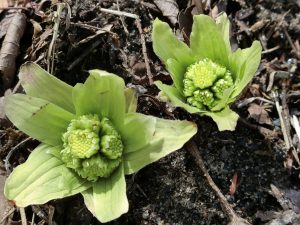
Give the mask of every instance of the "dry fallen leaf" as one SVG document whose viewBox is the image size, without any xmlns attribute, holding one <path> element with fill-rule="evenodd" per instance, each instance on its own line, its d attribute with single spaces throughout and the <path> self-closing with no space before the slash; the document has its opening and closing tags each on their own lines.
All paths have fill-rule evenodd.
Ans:
<svg viewBox="0 0 300 225">
<path fill-rule="evenodd" d="M 15 63 L 16 64 L 15 60 L 19 54 L 19 44 L 24 32 L 26 24 L 26 18 L 25 14 L 18 12 L 14 14 L 14 15 L 9 26 L 1 47 L 0 56 L 0 71 L 4 88 L 5 89 L 9 88 L 13 82 L 15 77 L 16 67 Z"/>
<path fill-rule="evenodd" d="M 177 18 L 179 11 L 178 6 L 175 0 L 154 0 L 154 2 L 156 5 L 160 10 L 163 14 L 164 16 L 168 17 L 168 18 L 173 25 L 175 25 L 177 22 Z"/>
<path fill-rule="evenodd" d="M 262 221 L 264 222 L 269 221 L 268 223 L 265 223 L 265 225 L 280 225 L 295 224 L 300 224 L 300 215 L 298 214 L 297 214 L 291 210 L 286 210 L 284 211 L 278 211 L 280 212 L 272 211 L 265 211 L 267 212 L 258 211 L 256 214 L 256 218 L 258 218 Z"/>
<path fill-rule="evenodd" d="M 189 44 L 189 37 L 192 29 L 193 19 L 192 11 L 194 8 L 194 6 L 191 6 L 186 9 L 180 12 L 178 17 L 179 27 L 183 34 L 184 39 L 187 44 Z"/>
<path fill-rule="evenodd" d="M 257 122 L 260 124 L 265 124 L 272 125 L 272 122 L 267 111 L 261 106 L 254 103 L 251 103 L 248 109 L 249 114 L 251 118 L 252 118 Z"/>
<path fill-rule="evenodd" d="M 0 39 L 2 39 L 6 34 L 8 28 L 11 22 L 14 15 L 13 13 L 5 13 L 3 18 L 1 19 L 0 24 Z"/>
<path fill-rule="evenodd" d="M 5 176 L 3 171 L 0 170 L 0 224 L 2 224 L 1 221 L 5 214 L 11 207 L 5 197 L 3 193 L 4 193 L 4 187 L 6 179 L 6 176 Z"/>
<path fill-rule="evenodd" d="M 238 178 L 237 172 L 235 172 L 235 174 L 233 176 L 230 187 L 230 194 L 231 196 L 235 194 L 237 188 L 237 184 Z"/>
<path fill-rule="evenodd" d="M 261 20 L 259 21 L 258 21 L 251 26 L 250 29 L 252 32 L 255 32 L 263 28 L 269 21 L 265 20 Z"/>
<path fill-rule="evenodd" d="M 285 193 L 285 197 L 290 201 L 291 201 L 292 204 L 290 204 L 291 208 L 294 212 L 299 214 L 300 212 L 300 192 L 299 190 L 287 189 L 288 190 L 284 190 Z"/>
</svg>

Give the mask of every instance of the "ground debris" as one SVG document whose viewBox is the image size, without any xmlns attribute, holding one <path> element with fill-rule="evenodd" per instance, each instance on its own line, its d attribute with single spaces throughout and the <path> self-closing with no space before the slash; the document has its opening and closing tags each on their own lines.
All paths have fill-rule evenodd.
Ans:
<svg viewBox="0 0 300 225">
<path fill-rule="evenodd" d="M 2 44 L 1 50 L 0 53 L 0 73 L 2 80 L 4 89 L 10 88 L 15 78 L 16 66 L 16 58 L 19 54 L 19 51 L 20 41 L 23 35 L 25 29 L 26 23 L 26 16 L 22 13 L 17 12 L 14 15 L 7 30 L 5 38 Z"/>
<path fill-rule="evenodd" d="M 260 211 L 256 213 L 256 217 L 265 222 L 268 221 L 270 221 L 264 224 L 267 225 L 289 225 L 294 224 L 292 225 L 300 224 L 300 214 L 296 214 L 294 211 L 290 210 L 285 210 L 287 211 L 281 211 L 277 212 L 273 211 L 261 212 Z"/>
<path fill-rule="evenodd" d="M 175 0 L 154 0 L 154 2 L 159 9 L 161 10 L 162 14 L 168 18 L 173 25 L 175 25 L 177 22 L 177 16 L 179 12 L 178 6 Z"/>
<path fill-rule="evenodd" d="M 265 124 L 272 125 L 272 122 L 270 117 L 269 116 L 268 112 L 261 106 L 257 104 L 253 103 L 251 103 L 248 109 L 249 115 L 252 118 L 257 122 L 260 124 Z"/>
</svg>

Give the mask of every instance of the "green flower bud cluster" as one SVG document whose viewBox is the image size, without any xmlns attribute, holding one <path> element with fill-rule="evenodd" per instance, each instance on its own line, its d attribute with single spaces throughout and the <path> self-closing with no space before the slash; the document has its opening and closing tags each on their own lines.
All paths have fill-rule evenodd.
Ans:
<svg viewBox="0 0 300 225">
<path fill-rule="evenodd" d="M 63 144 L 63 148 L 61 151 L 61 158 L 67 167 L 74 169 L 81 177 L 91 181 L 96 181 L 100 177 L 107 177 L 117 168 L 120 163 L 123 150 L 123 146 L 121 137 L 113 126 L 110 120 L 104 117 L 100 122 L 98 115 L 84 115 L 72 120 L 68 127 L 66 132 L 62 136 Z"/>
<path fill-rule="evenodd" d="M 186 98 L 187 103 L 191 105 L 200 109 L 206 109 L 206 107 L 209 109 L 213 108 L 222 97 L 225 90 L 229 88 L 233 85 L 233 79 L 231 73 L 224 67 L 215 63 L 209 59 L 204 59 L 195 63 L 188 67 L 183 80 L 183 93 Z"/>
</svg>

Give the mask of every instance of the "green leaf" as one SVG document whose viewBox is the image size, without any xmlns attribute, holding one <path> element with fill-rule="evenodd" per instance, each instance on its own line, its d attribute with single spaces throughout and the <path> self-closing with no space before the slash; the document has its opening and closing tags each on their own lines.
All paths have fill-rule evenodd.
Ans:
<svg viewBox="0 0 300 225">
<path fill-rule="evenodd" d="M 119 131 L 122 127 L 124 122 L 125 108 L 125 100 L 124 89 L 125 85 L 123 79 L 113 74 L 109 73 L 105 71 L 97 70 L 91 70 L 90 75 L 84 84 L 77 84 L 73 89 L 73 100 L 75 107 L 77 115 L 93 114 L 97 114 L 101 116 L 105 116 L 111 120 Z"/>
<path fill-rule="evenodd" d="M 69 112 L 45 100 L 21 94 L 15 94 L 9 96 L 5 98 L 5 112 L 7 116 L 14 125 L 19 129 L 28 135 L 44 143 L 55 146 L 61 144 L 61 135 L 65 132 L 67 127 L 70 122 L 75 116 Z"/>
<path fill-rule="evenodd" d="M 156 121 L 155 117 L 151 117 L 138 113 L 131 113 L 126 115 L 125 120 L 125 124 L 123 130 L 121 130 L 121 134 L 124 147 L 124 152 L 126 153 L 133 152 L 148 144 L 155 131 L 155 127 Z"/>
<path fill-rule="evenodd" d="M 218 100 L 217 105 L 212 108 L 211 111 L 219 111 L 226 107 L 227 106 L 228 106 L 231 95 L 234 89 L 234 86 L 231 86 L 231 87 L 225 90 L 224 90 L 223 94 L 222 99 Z"/>
<path fill-rule="evenodd" d="M 228 18 L 227 17 L 226 13 L 222 12 L 216 19 L 216 23 L 220 31 L 226 46 L 228 54 L 230 51 L 231 53 L 230 36 L 230 22 Z"/>
<path fill-rule="evenodd" d="M 195 107 L 188 105 L 190 104 L 185 103 L 185 97 L 173 86 L 163 84 L 161 81 L 156 81 L 155 84 L 163 93 L 163 95 L 166 95 L 174 107 L 179 107 L 184 108 L 187 112 L 191 113 L 195 113 L 206 112 Z"/>
<path fill-rule="evenodd" d="M 44 144 L 41 144 L 32 152 L 26 162 L 14 169 L 12 173 L 6 181 L 4 191 L 5 196 L 10 200 L 11 200 L 19 207 L 25 207 L 32 204 L 43 204 L 49 201 L 49 200 L 61 198 L 77 194 L 89 188 L 91 184 L 80 178 L 72 171 L 64 166 L 63 162 L 54 156 L 47 153 L 47 150 L 55 147 L 51 147 Z"/>
<path fill-rule="evenodd" d="M 219 28 L 211 17 L 204 15 L 198 15 L 193 17 L 194 19 L 192 30 L 190 37 L 190 46 L 193 54 L 197 56 L 197 60 L 201 60 L 207 58 L 226 67 L 228 66 L 228 57 L 229 53 Z"/>
<path fill-rule="evenodd" d="M 23 87 L 27 94 L 28 95 L 44 99 L 72 113 L 75 113 L 75 109 L 72 100 L 72 87 L 53 76 L 43 69 L 38 65 L 34 63 L 27 63 L 21 66 L 19 76 L 20 80 Z"/>
<path fill-rule="evenodd" d="M 153 26 L 152 36 L 153 46 L 154 51 L 159 57 L 163 62 L 167 64 L 168 59 L 175 59 L 178 63 L 177 67 L 183 67 L 179 70 L 185 70 L 186 67 L 195 62 L 194 57 L 191 52 L 190 48 L 183 42 L 178 39 L 174 34 L 168 24 L 159 20 L 160 19 L 155 19 Z M 174 82 L 176 79 L 173 77 Z M 175 76 L 178 74 L 173 74 Z"/>
<path fill-rule="evenodd" d="M 151 163 L 154 162 L 180 148 L 197 132 L 197 128 L 196 124 L 188 121 L 170 120 L 156 118 L 155 131 L 151 137 L 150 143 L 138 150 L 133 152 L 128 153 L 124 153 L 123 159 L 125 174 L 131 174 L 138 171 L 138 170 Z M 151 117 L 150 115 L 146 117 Z"/>
<path fill-rule="evenodd" d="M 123 166 L 121 165 L 112 175 L 110 178 L 102 179 L 94 183 L 92 188 L 88 190 L 83 192 L 84 201 L 87 207 L 91 212 L 100 222 L 105 223 L 110 221 L 116 219 L 128 211 L 129 206 L 126 194 L 126 185 Z"/>
<path fill-rule="evenodd" d="M 182 94 L 183 90 L 183 83 L 184 75 L 186 71 L 186 67 L 184 67 L 174 59 L 170 58 L 172 59 L 168 59 L 166 63 L 167 70 L 170 72 L 172 79 L 174 83 L 174 85 L 181 94 Z"/>
<path fill-rule="evenodd" d="M 230 69 L 234 76 L 235 74 L 235 89 L 231 97 L 233 99 L 232 101 L 239 95 L 246 86 L 252 79 L 260 63 L 261 57 L 261 53 L 262 49 L 261 45 L 258 41 L 254 41 L 251 47 L 243 50 L 239 49 L 237 51 L 230 55 Z"/>
<path fill-rule="evenodd" d="M 126 88 L 124 91 L 125 96 L 126 106 L 125 112 L 127 113 L 136 112 L 137 106 L 137 102 L 136 91 L 132 88 Z"/>
<path fill-rule="evenodd" d="M 233 111 L 227 106 L 226 108 L 219 112 L 206 112 L 202 114 L 205 115 L 206 115 L 212 118 L 216 123 L 218 127 L 219 131 L 230 130 L 230 131 L 234 131 L 236 126 L 239 115 Z"/>
</svg>

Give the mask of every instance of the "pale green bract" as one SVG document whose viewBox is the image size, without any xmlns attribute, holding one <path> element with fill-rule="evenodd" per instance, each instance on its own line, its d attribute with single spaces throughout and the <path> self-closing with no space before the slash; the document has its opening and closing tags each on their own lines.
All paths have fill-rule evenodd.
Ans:
<svg viewBox="0 0 300 225">
<path fill-rule="evenodd" d="M 15 94 L 5 98 L 5 111 L 7 116 L 21 131 L 42 142 L 37 148 L 33 150 L 26 162 L 14 169 L 6 181 L 4 191 L 5 196 L 19 207 L 23 207 L 33 204 L 42 204 L 54 199 L 61 198 L 82 193 L 86 206 L 100 222 L 107 222 L 115 219 L 128 211 L 128 203 L 126 191 L 125 175 L 134 173 L 151 163 L 182 147 L 197 131 L 196 125 L 189 121 L 167 120 L 136 113 L 136 106 L 137 102 L 134 90 L 125 88 L 124 81 L 116 75 L 100 70 L 91 70 L 90 75 L 84 84 L 80 83 L 72 87 L 51 75 L 34 63 L 27 63 L 21 67 L 19 77 L 26 94 Z"/>
<path fill-rule="evenodd" d="M 166 85 L 159 81 L 154 82 L 162 92 L 162 96 L 166 96 L 173 106 L 183 108 L 190 113 L 195 113 L 211 117 L 216 123 L 220 131 L 227 130 L 234 130 L 239 116 L 229 108 L 229 105 L 236 100 L 239 95 L 253 77 L 259 65 L 261 57 L 261 46 L 258 41 L 254 41 L 251 47 L 243 50 L 239 49 L 232 53 L 229 38 L 229 29 L 230 23 L 225 13 L 222 13 L 215 22 L 211 17 L 204 15 L 200 15 L 194 16 L 194 21 L 190 38 L 190 46 L 188 46 L 174 35 L 168 24 L 157 19 L 154 21 L 152 34 L 153 46 L 154 51 L 165 64 L 173 80 L 173 85 Z"/>
</svg>

